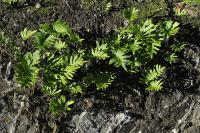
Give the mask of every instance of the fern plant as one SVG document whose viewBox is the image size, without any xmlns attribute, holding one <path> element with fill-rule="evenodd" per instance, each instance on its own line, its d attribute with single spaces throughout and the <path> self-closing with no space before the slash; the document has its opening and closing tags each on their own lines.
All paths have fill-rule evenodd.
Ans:
<svg viewBox="0 0 200 133">
<path fill-rule="evenodd" d="M 75 45 L 80 44 L 82 40 L 77 34 L 73 33 L 68 24 L 59 20 L 51 24 L 44 24 L 40 26 L 40 29 L 36 30 L 30 30 L 26 27 L 20 34 L 24 44 L 29 43 L 33 43 L 33 50 L 24 54 L 23 48 L 18 48 L 22 50 L 17 52 L 17 61 L 15 75 L 17 82 L 21 84 L 22 87 L 27 88 L 31 88 L 39 82 L 38 79 L 40 79 L 40 83 L 42 80 L 42 92 L 51 98 L 49 106 L 50 111 L 55 114 L 59 114 L 58 107 L 60 110 L 67 111 L 71 109 L 67 108 L 69 104 L 66 99 L 61 95 L 68 93 L 75 95 L 79 93 L 82 93 L 84 89 L 89 86 L 84 83 L 83 79 L 78 77 L 77 72 L 84 68 L 85 64 L 90 60 L 93 60 L 93 58 L 104 59 L 110 57 L 101 51 L 107 52 L 106 44 L 98 47 L 92 50 L 92 54 L 86 55 L 88 52 L 79 48 L 76 48 Z M 96 85 L 96 89 L 105 89 L 109 87 L 114 79 L 113 74 L 109 75 L 111 73 L 101 73 L 93 75 L 94 79 L 92 79 L 91 83 Z M 56 98 L 60 97 L 60 100 L 56 99 Z M 67 106 L 63 107 L 60 106 Z M 87 58 L 90 57 L 90 59 Z"/>
<path fill-rule="evenodd" d="M 146 90 L 155 91 L 161 90 L 162 89 L 162 85 L 163 83 L 160 78 L 160 76 L 164 74 L 165 67 L 161 67 L 160 65 L 156 64 L 153 69 L 148 70 L 145 76 L 145 79 L 142 80 L 146 83 L 147 86 Z"/>
<path fill-rule="evenodd" d="M 20 32 L 20 34 L 22 38 L 24 41 L 30 38 L 33 34 L 37 32 L 37 30 L 33 30 L 32 32 L 32 30 L 28 30 L 26 27 L 24 30 Z"/>
<path fill-rule="evenodd" d="M 112 34 L 102 39 L 98 39 L 96 42 L 96 46 L 88 48 L 81 45 L 83 40 L 75 33 L 73 31 L 67 23 L 60 20 L 50 24 L 42 24 L 38 30 L 29 30 L 26 27 L 20 34 L 22 38 L 23 44 L 33 44 L 33 49 L 28 52 L 23 51 L 23 45 L 17 49 L 18 50 L 15 76 L 17 81 L 25 88 L 30 88 L 37 84 L 38 78 L 42 82 L 41 86 L 43 93 L 47 95 L 50 99 L 49 107 L 50 111 L 56 115 L 70 110 L 69 105 L 74 104 L 73 100 L 67 101 L 66 95 L 70 99 L 71 97 L 84 92 L 89 87 L 99 90 L 104 90 L 113 84 L 120 70 L 126 73 L 141 75 L 145 73 L 145 74 L 141 81 L 146 85 L 146 90 L 151 91 L 160 91 L 163 87 L 163 83 L 162 76 L 165 71 L 165 67 L 157 64 L 156 63 L 152 69 L 148 64 L 162 60 L 162 64 L 167 63 L 173 63 L 177 58 L 176 54 L 184 48 L 184 44 L 179 43 L 169 44 L 165 44 L 169 39 L 170 37 L 174 37 L 179 30 L 179 24 L 170 20 L 155 24 L 152 20 L 146 20 L 136 25 L 134 21 L 137 17 L 137 11 L 135 8 L 124 11 L 124 16 L 129 22 L 129 24 L 125 26 L 115 30 L 114 34 Z M 170 53 L 171 55 L 165 58 L 163 53 Z M 104 69 L 111 68 L 115 67 L 112 72 Z M 164 44 L 165 49 L 162 48 Z"/>
<path fill-rule="evenodd" d="M 186 2 L 184 3 L 195 5 L 193 4 L 199 5 L 200 4 L 200 0 L 183 0 L 183 2 Z"/>
<path fill-rule="evenodd" d="M 99 89 L 103 90 L 109 87 L 115 79 L 117 77 L 113 74 L 115 73 L 107 72 L 97 72 L 93 73 L 90 73 L 83 79 L 85 84 L 87 84 L 87 86 L 92 86 L 90 85 L 95 84 L 97 89 L 97 90 L 101 90 Z"/>
<path fill-rule="evenodd" d="M 37 66 L 39 62 L 40 58 L 40 51 L 36 51 L 33 53 L 29 53 L 31 52 L 26 53 L 24 57 L 19 56 L 19 62 L 16 66 L 16 79 L 22 86 L 23 87 L 29 87 L 35 84 L 37 80 L 38 76 L 39 68 Z"/>
<path fill-rule="evenodd" d="M 11 4 L 18 2 L 21 2 L 25 0 L 2 0 L 4 3 Z"/>
<path fill-rule="evenodd" d="M 51 99 L 50 103 L 49 104 L 50 111 L 55 115 L 58 115 L 64 112 L 72 110 L 71 109 L 69 106 L 73 104 L 75 102 L 73 100 L 69 100 L 67 101 L 65 96 L 61 95 L 58 99 Z"/>
</svg>

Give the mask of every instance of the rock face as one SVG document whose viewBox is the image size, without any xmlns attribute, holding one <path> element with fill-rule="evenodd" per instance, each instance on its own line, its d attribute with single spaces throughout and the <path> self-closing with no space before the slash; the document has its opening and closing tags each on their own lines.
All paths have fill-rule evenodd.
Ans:
<svg viewBox="0 0 200 133">
<path fill-rule="evenodd" d="M 169 77 L 169 86 L 166 87 L 167 92 L 161 92 L 145 93 L 134 91 L 134 87 L 130 88 L 131 91 L 127 92 L 122 88 L 114 90 L 107 97 L 99 98 L 99 96 L 90 96 L 87 100 L 86 105 L 84 100 L 79 100 L 70 114 L 60 117 L 51 116 L 48 110 L 48 105 L 45 98 L 40 94 L 28 97 L 25 93 L 18 90 L 16 92 L 16 87 L 12 86 L 6 77 L 9 72 L 0 77 L 0 133 L 86 133 L 172 133 L 200 133 L 200 107 L 199 84 L 200 66 L 199 62 L 200 52 L 198 46 L 200 38 L 199 31 L 192 32 L 197 29 L 188 29 L 181 31 L 187 35 L 180 37 L 184 41 L 191 43 L 182 55 L 181 61 L 175 64 L 172 68 Z M 116 17 L 117 12 L 114 11 L 112 15 L 104 16 L 100 20 L 101 14 L 96 11 L 95 13 L 83 10 L 77 7 L 79 0 L 59 0 L 61 4 L 47 5 L 43 4 L 39 5 L 37 0 L 24 6 L 19 4 L 17 8 L 7 8 L 0 2 L 0 30 L 6 31 L 11 34 L 17 42 L 17 35 L 23 27 L 37 27 L 40 23 L 53 21 L 58 18 L 68 21 L 76 30 L 86 29 L 82 31 L 87 31 L 88 40 L 94 40 L 104 33 L 111 31 L 123 23 L 123 20 L 118 21 L 120 17 Z M 144 18 L 148 18 L 154 15 L 158 18 L 162 18 L 169 14 L 167 10 L 171 5 L 164 0 L 146 0 L 137 0 L 141 3 L 136 3 L 136 7 L 143 9 L 140 13 L 139 17 Z M 188 24 L 188 21 L 195 21 L 193 25 L 199 26 L 199 19 L 188 18 L 183 22 Z M 116 5 L 121 5 L 120 0 L 116 0 Z M 133 0 L 127 0 L 129 3 L 134 4 Z M 36 7 L 30 5 L 36 5 Z"/>
</svg>

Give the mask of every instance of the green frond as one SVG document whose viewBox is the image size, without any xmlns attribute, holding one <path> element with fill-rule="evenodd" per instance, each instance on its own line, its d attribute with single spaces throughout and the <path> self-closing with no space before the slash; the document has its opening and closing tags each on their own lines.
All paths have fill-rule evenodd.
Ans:
<svg viewBox="0 0 200 133">
<path fill-rule="evenodd" d="M 108 88 L 112 83 L 115 79 L 116 77 L 113 73 L 109 72 L 97 72 L 95 73 L 90 73 L 84 78 L 84 82 L 89 86 L 92 84 L 95 84 L 97 89 L 98 90 L 102 89 L 101 90 Z"/>
<path fill-rule="evenodd" d="M 110 59 L 109 64 L 112 64 L 117 67 L 123 66 L 121 67 L 125 68 L 123 69 L 127 71 L 126 65 L 128 61 L 128 57 L 124 51 L 122 50 L 117 50 L 116 52 L 115 50 L 113 54 L 115 55 Z"/>
<path fill-rule="evenodd" d="M 196 5 L 200 4 L 200 0 L 184 0 L 182 1 L 188 4 L 195 5 Z"/>
<path fill-rule="evenodd" d="M 45 40 L 43 46 L 47 48 L 54 45 L 58 39 L 56 39 L 58 38 L 53 35 L 49 35 Z"/>
<path fill-rule="evenodd" d="M 148 20 L 150 19 L 147 20 L 141 25 L 139 30 L 141 31 L 139 33 L 144 37 L 154 37 L 155 35 L 154 31 L 155 32 L 157 28 L 157 25 L 154 25 L 152 22 L 152 20 Z"/>
<path fill-rule="evenodd" d="M 24 30 L 20 32 L 20 34 L 23 40 L 27 40 L 28 39 L 34 34 L 38 31 L 36 30 L 28 30 L 26 27 Z"/>
<path fill-rule="evenodd" d="M 66 79 L 72 80 L 72 79 L 74 76 L 76 72 L 80 67 L 84 65 L 85 62 L 83 58 L 81 57 L 83 56 L 80 56 L 76 54 L 77 55 L 74 55 L 70 56 L 69 61 L 68 59 L 69 62 L 67 67 L 65 68 L 64 73 L 64 75 L 68 78 Z"/>
<path fill-rule="evenodd" d="M 155 65 L 153 69 L 150 69 L 147 73 L 145 81 L 148 82 L 152 81 L 157 79 L 164 73 L 165 67 L 161 67 L 163 66 L 156 64 L 158 65 Z"/>
<path fill-rule="evenodd" d="M 172 54 L 167 56 L 166 59 L 170 64 L 171 64 L 177 60 L 178 56 L 174 53 L 172 53 Z"/>
<path fill-rule="evenodd" d="M 92 54 L 95 58 L 104 60 L 109 57 L 107 53 L 108 49 L 107 44 L 105 44 L 99 45 L 97 42 L 97 46 L 94 50 L 93 48 L 91 52 Z"/>
<path fill-rule="evenodd" d="M 163 82 L 160 80 L 154 80 L 156 81 L 151 81 L 149 85 L 146 89 L 146 90 L 151 91 L 160 91 L 163 87 L 162 88 Z"/>
<path fill-rule="evenodd" d="M 154 58 L 152 57 L 157 54 L 157 52 L 161 49 L 159 49 L 161 46 L 161 42 L 159 41 L 154 41 L 154 42 L 147 44 L 147 48 L 146 51 L 150 57 L 150 58 Z"/>
<path fill-rule="evenodd" d="M 59 94 L 61 93 L 59 92 L 63 91 L 61 89 L 57 89 L 57 86 L 52 87 L 46 86 L 45 85 L 42 89 L 44 92 L 50 96 L 55 96 Z"/>
<path fill-rule="evenodd" d="M 105 5 L 105 9 L 104 9 L 106 12 L 110 10 L 112 6 L 112 3 L 111 2 L 107 2 Z"/>
<path fill-rule="evenodd" d="M 59 40 L 55 42 L 54 47 L 58 50 L 60 50 L 66 47 L 66 43 L 61 41 L 60 38 Z"/>
<path fill-rule="evenodd" d="M 175 43 L 169 47 L 175 52 L 179 52 L 185 48 L 186 44 L 184 43 L 176 42 L 178 43 Z"/>
<path fill-rule="evenodd" d="M 67 79 L 72 80 L 78 68 L 75 66 L 70 66 L 70 65 L 66 67 L 64 71 L 65 71 L 64 74 L 65 75 Z"/>
<path fill-rule="evenodd" d="M 82 65 L 83 67 L 83 65 L 85 62 L 82 56 L 77 54 L 72 54 L 74 55 L 70 56 L 69 60 L 69 64 L 70 66 L 74 66 L 80 68 Z"/>
<path fill-rule="evenodd" d="M 73 100 L 69 100 L 67 101 L 66 97 L 62 95 L 60 97 L 55 99 L 55 98 L 50 100 L 49 107 L 50 111 L 55 115 L 59 115 L 60 113 L 70 111 L 71 109 L 69 106 L 75 103 L 74 102 Z"/>
<path fill-rule="evenodd" d="M 36 83 L 39 71 L 39 67 L 38 69 L 36 66 L 39 62 L 40 57 L 39 52 L 40 51 L 35 51 L 33 54 L 29 52 L 28 53 L 27 52 L 25 56 L 20 58 L 19 60 L 20 62 L 16 65 L 16 69 L 15 74 L 16 72 L 16 78 L 17 82 L 21 84 L 23 88 L 24 87 L 29 87 L 35 84 Z"/>
<path fill-rule="evenodd" d="M 59 20 L 57 20 L 53 25 L 54 30 L 59 33 L 66 35 L 70 35 L 71 31 L 71 30 L 69 26 L 66 22 Z"/>
<path fill-rule="evenodd" d="M 136 39 L 135 41 L 134 39 L 134 42 L 130 44 L 130 48 L 133 54 L 134 56 L 135 54 L 138 50 L 142 48 L 140 45 L 143 43 L 141 42 Z"/>
<path fill-rule="evenodd" d="M 75 94 L 83 93 L 83 89 L 82 86 L 76 83 L 73 83 L 69 85 L 68 89 L 70 93 Z"/>
<path fill-rule="evenodd" d="M 126 9 L 123 11 L 123 15 L 127 20 L 131 21 L 135 21 L 133 20 L 137 19 L 138 15 L 138 10 L 135 8 L 128 8 L 130 9 Z"/>
<path fill-rule="evenodd" d="M 3 45 L 7 45 L 9 42 L 9 37 L 7 37 L 7 34 L 6 36 L 4 32 L 0 32 L 0 46 Z"/>
<path fill-rule="evenodd" d="M 2 0 L 4 3 L 11 4 L 18 2 L 21 2 L 25 0 Z"/>
<path fill-rule="evenodd" d="M 179 23 L 178 22 L 174 22 L 170 20 L 166 21 L 165 22 L 161 24 L 161 30 L 166 38 L 170 38 L 168 37 L 175 35 L 179 30 Z"/>
</svg>

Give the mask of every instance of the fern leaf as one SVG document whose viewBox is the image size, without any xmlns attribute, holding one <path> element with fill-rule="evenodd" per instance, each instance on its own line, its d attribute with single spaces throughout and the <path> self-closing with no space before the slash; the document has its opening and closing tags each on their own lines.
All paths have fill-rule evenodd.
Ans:
<svg viewBox="0 0 200 133">
<path fill-rule="evenodd" d="M 70 35 L 71 31 L 70 26 L 69 28 L 69 24 L 68 26 L 65 22 L 58 20 L 53 24 L 53 26 L 54 30 L 59 33 L 66 35 Z"/>
<path fill-rule="evenodd" d="M 166 60 L 171 64 L 177 60 L 178 56 L 174 53 L 172 53 L 172 54 L 166 57 Z"/>
<path fill-rule="evenodd" d="M 68 78 L 67 79 L 73 80 L 72 79 L 74 76 L 76 72 L 80 67 L 84 65 L 85 61 L 83 60 L 82 56 L 76 55 L 72 55 L 69 59 L 69 65 L 65 68 L 64 72 L 65 71 L 64 75 Z"/>
<path fill-rule="evenodd" d="M 43 89 L 43 91 L 49 95 L 50 96 L 54 96 L 59 94 L 62 90 L 61 89 L 57 89 L 56 85 L 54 88 L 48 86 L 44 86 Z"/>
<path fill-rule="evenodd" d="M 81 85 L 80 85 L 76 83 L 71 83 L 73 84 L 70 84 L 68 88 L 70 92 L 70 93 L 74 94 L 83 93 L 83 89 L 82 89 Z"/>
<path fill-rule="evenodd" d="M 107 53 L 108 48 L 107 45 L 108 44 L 103 44 L 101 45 L 97 44 L 97 46 L 94 50 L 93 48 L 91 52 L 92 54 L 92 55 L 98 59 L 100 59 L 104 60 L 109 57 Z"/>
<path fill-rule="evenodd" d="M 66 47 L 66 43 L 61 41 L 60 38 L 58 42 L 57 40 L 54 45 L 54 47 L 58 50 L 60 50 Z"/>
<path fill-rule="evenodd" d="M 174 22 L 170 20 L 166 21 L 161 25 L 161 28 L 166 38 L 170 38 L 168 37 L 175 35 L 179 30 L 179 23 L 178 22 Z"/>
<path fill-rule="evenodd" d="M 141 32 L 143 37 L 144 36 L 151 37 L 156 35 L 152 33 L 155 31 L 156 31 L 157 27 L 157 25 L 154 25 L 152 22 L 152 20 L 146 20 L 142 25 L 141 27 L 140 25 L 140 34 Z"/>
<path fill-rule="evenodd" d="M 146 90 L 151 91 L 158 91 L 162 89 L 163 87 L 162 88 L 163 82 L 160 80 L 154 80 L 156 81 L 151 81 L 149 85 L 146 89 Z"/>
<path fill-rule="evenodd" d="M 165 67 L 161 67 L 161 65 L 155 65 L 154 68 L 149 70 L 147 74 L 146 79 L 145 81 L 148 82 L 152 81 L 156 79 L 158 79 L 158 77 L 159 77 L 164 73 Z"/>
<path fill-rule="evenodd" d="M 123 69 L 127 71 L 126 65 L 128 61 L 128 57 L 125 53 L 125 52 L 122 51 L 124 50 L 116 50 L 118 51 L 114 51 L 114 57 L 111 58 L 109 62 L 109 64 L 112 64 L 117 67 L 123 66 L 121 67 L 125 68 Z"/>
<path fill-rule="evenodd" d="M 45 46 L 43 47 L 49 47 L 55 44 L 57 40 L 57 39 L 58 38 L 53 35 L 49 35 L 45 40 L 43 45 Z"/>
<path fill-rule="evenodd" d="M 136 39 L 133 44 L 130 44 L 130 48 L 134 56 L 136 52 L 137 51 L 142 48 L 140 45 L 143 44 Z"/>
<path fill-rule="evenodd" d="M 123 11 L 123 15 L 127 20 L 131 21 L 135 21 L 133 20 L 137 19 L 138 15 L 138 10 L 135 8 L 128 8 L 130 9 L 126 9 Z"/>
<path fill-rule="evenodd" d="M 40 57 L 39 55 L 39 51 L 34 52 L 33 54 L 29 52 L 23 57 L 20 60 L 19 58 L 19 62 L 16 66 L 16 80 L 24 87 L 30 87 L 30 86 L 35 84 L 36 83 L 39 70 L 35 65 L 37 65 L 39 62 Z"/>
<path fill-rule="evenodd" d="M 21 2 L 25 0 L 2 0 L 4 3 L 11 4 L 18 2 Z"/>
<path fill-rule="evenodd" d="M 157 52 L 161 49 L 159 49 L 161 46 L 161 42 L 159 41 L 155 41 L 149 44 L 147 44 L 147 51 L 146 49 L 147 52 L 150 56 L 150 58 L 153 58 L 154 55 L 158 53 Z"/>
<path fill-rule="evenodd" d="M 81 58 L 83 57 L 77 54 L 76 55 L 72 55 L 69 60 L 69 64 L 70 66 L 74 66 L 80 68 L 85 62 L 83 58 Z"/>
<path fill-rule="evenodd" d="M 67 79 L 72 80 L 75 74 L 77 69 L 79 69 L 75 66 L 68 66 L 65 68 L 65 72 L 64 75 L 65 75 Z"/>
<path fill-rule="evenodd" d="M 110 10 L 112 6 L 112 3 L 111 2 L 107 2 L 105 5 L 105 10 L 106 12 Z"/>
<path fill-rule="evenodd" d="M 98 90 L 102 89 L 101 90 L 108 88 L 112 83 L 115 79 L 116 77 L 113 73 L 105 72 L 97 72 L 95 73 L 90 73 L 84 78 L 84 82 L 89 86 L 92 84 L 95 84 L 97 89 Z"/>
<path fill-rule="evenodd" d="M 185 48 L 186 44 L 178 42 L 176 43 L 175 43 L 169 47 L 175 52 L 179 52 Z"/>
<path fill-rule="evenodd" d="M 22 38 L 24 41 L 28 39 L 34 34 L 38 31 L 37 30 L 33 30 L 32 32 L 32 30 L 28 30 L 26 27 L 24 30 L 20 32 L 20 34 Z"/>
</svg>

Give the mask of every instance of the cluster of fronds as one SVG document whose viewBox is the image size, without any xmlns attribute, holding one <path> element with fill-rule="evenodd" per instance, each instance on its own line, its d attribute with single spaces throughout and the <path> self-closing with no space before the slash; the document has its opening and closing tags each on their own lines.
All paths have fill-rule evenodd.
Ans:
<svg viewBox="0 0 200 133">
<path fill-rule="evenodd" d="M 198 4 L 199 5 L 200 4 L 200 0 L 183 0 L 183 2 L 190 4 Z"/>
<path fill-rule="evenodd" d="M 2 0 L 4 3 L 11 4 L 18 2 L 21 2 L 25 0 Z"/>
<path fill-rule="evenodd" d="M 148 70 L 146 76 L 145 74 L 145 79 L 143 79 L 144 81 L 148 86 L 146 89 L 152 91 L 158 91 L 162 89 L 162 87 L 163 83 L 161 79 L 159 79 L 164 73 L 165 67 L 161 67 L 161 66 L 157 64 L 158 65 L 155 65 L 153 69 Z"/>
<path fill-rule="evenodd" d="M 134 7 L 133 9 L 124 10 L 124 17 L 130 22 L 127 26 L 119 29 L 112 35 L 96 42 L 96 46 L 91 49 L 89 48 L 82 49 L 81 45 L 83 39 L 73 32 L 68 24 L 59 20 L 51 24 L 42 24 L 38 30 L 30 30 L 26 28 L 20 33 L 24 44 L 29 43 L 33 44 L 33 50 L 24 54 L 24 51 L 18 52 L 17 56 L 18 62 L 16 66 L 16 78 L 23 88 L 34 87 L 38 79 L 42 80 L 42 91 L 51 98 L 50 109 L 54 114 L 59 114 L 60 110 L 65 111 L 70 110 L 69 106 L 74 102 L 72 101 L 68 102 L 64 95 L 69 93 L 73 95 L 76 94 L 81 93 L 89 87 L 94 87 L 98 90 L 103 90 L 107 88 L 115 81 L 117 74 L 103 69 L 99 69 L 94 72 L 87 69 L 90 66 L 99 65 L 100 59 L 104 65 L 117 67 L 115 69 L 121 69 L 125 72 L 132 73 L 145 74 L 142 79 L 143 83 L 147 85 L 146 90 L 153 91 L 157 91 L 163 88 L 162 76 L 164 73 L 165 67 L 161 67 L 160 65 L 155 65 L 153 69 L 148 66 L 151 61 L 155 60 L 161 50 L 162 44 L 177 33 L 179 29 L 179 24 L 170 20 L 155 24 L 151 20 L 147 20 L 139 24 L 134 24 L 134 21 L 137 17 L 137 11 Z M 164 58 L 164 60 L 171 64 L 177 59 L 176 53 L 183 49 L 185 45 L 178 43 L 176 43 L 169 46 L 165 52 L 169 55 Z"/>
<path fill-rule="evenodd" d="M 82 68 L 83 70 L 87 61 L 87 56 L 85 51 L 80 49 L 75 48 L 75 45 L 81 45 L 82 40 L 77 34 L 73 33 L 71 29 L 68 24 L 59 20 L 52 24 L 45 24 L 41 25 L 39 30 L 31 30 L 26 28 L 20 32 L 21 37 L 24 44 L 28 43 L 32 43 L 34 48 L 33 51 L 25 53 L 25 56 L 23 51 L 18 51 L 17 58 L 18 63 L 16 65 L 15 76 L 18 83 L 24 88 L 33 88 L 37 83 L 37 81 L 42 80 L 42 91 L 46 94 L 53 99 L 50 103 L 50 110 L 56 114 L 57 106 L 60 106 L 66 102 L 66 100 L 64 103 L 54 100 L 66 92 L 70 92 L 72 94 L 82 93 L 84 88 L 91 86 L 94 83 L 97 89 L 105 89 L 109 87 L 114 79 L 114 75 L 109 75 L 109 73 L 102 73 L 93 75 L 94 79 L 92 78 L 88 78 L 87 81 L 91 83 L 86 85 L 84 81 L 79 76 L 78 78 L 77 72 Z M 99 49 L 94 51 L 93 52 L 94 56 Z M 67 99 L 62 96 L 62 100 Z"/>
</svg>

